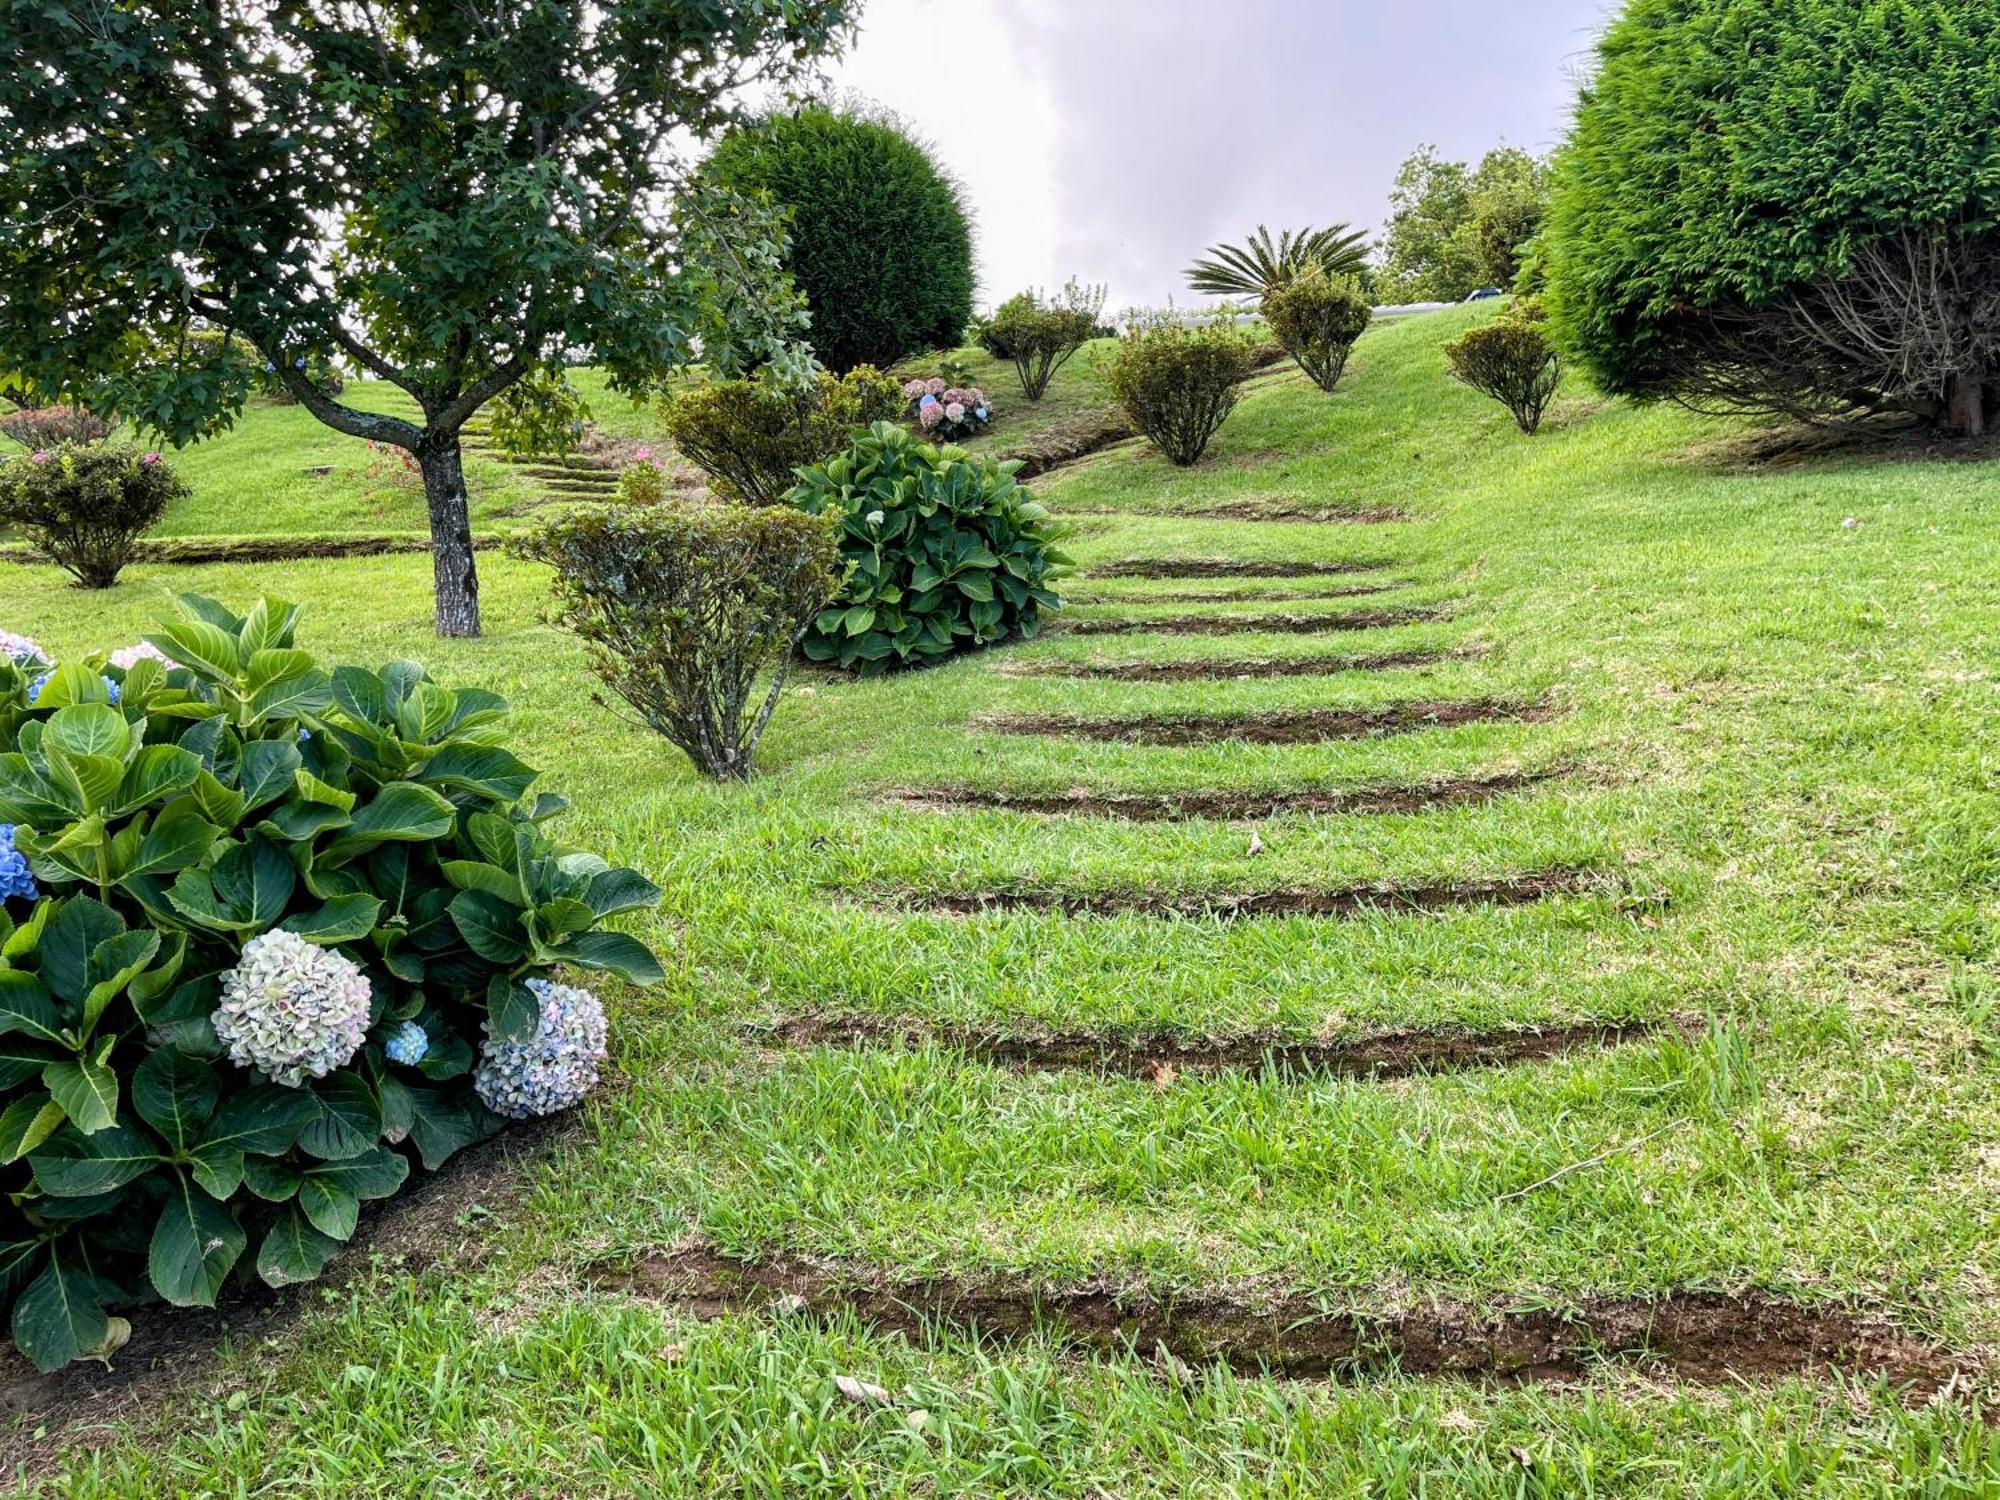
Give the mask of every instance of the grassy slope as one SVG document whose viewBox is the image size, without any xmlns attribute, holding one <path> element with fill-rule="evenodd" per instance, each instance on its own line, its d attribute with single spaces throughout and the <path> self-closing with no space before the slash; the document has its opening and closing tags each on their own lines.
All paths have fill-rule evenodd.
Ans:
<svg viewBox="0 0 2000 1500">
<path fill-rule="evenodd" d="M 2000 1485 L 2000 1452 L 1962 1406 L 1913 1414 L 1824 1385 L 1678 1395 L 1614 1372 L 1571 1394 L 1388 1380 L 1343 1390 L 1206 1375 L 1189 1390 L 1161 1385 L 1147 1366 L 734 1318 L 701 1327 L 585 1285 L 590 1262 L 704 1235 L 730 1250 L 851 1255 L 901 1268 L 1208 1286 L 1253 1276 L 1370 1309 L 1447 1295 L 1493 1305 L 1682 1287 L 1752 1288 L 1873 1309 L 1963 1347 L 1993 1343 L 2000 1002 L 1992 971 L 1999 846 L 1991 833 L 1990 468 L 1939 463 L 1737 473 L 1713 456 L 1717 425 L 1572 398 L 1535 443 L 1444 377 L 1437 347 L 1471 312 L 1414 320 L 1370 334 L 1335 398 L 1283 381 L 1248 398 L 1201 469 L 1182 474 L 1140 450 L 1107 455 L 1046 486 L 1056 508 L 1083 509 L 1079 557 L 1220 556 L 1373 561 L 1451 619 L 1364 636 L 1062 638 L 890 682 L 807 681 L 786 700 L 751 788 L 700 785 L 667 747 L 592 704 L 575 645 L 533 622 L 544 585 L 532 568 L 485 560 L 490 637 L 474 644 L 429 640 L 423 559 L 136 571 L 113 595 L 78 595 L 41 568 L 0 574 L 0 621 L 65 650 L 134 636 L 169 586 L 310 600 L 307 645 L 369 660 L 402 653 L 515 698 L 526 755 L 578 802 L 571 836 L 648 869 L 670 892 L 656 929 L 674 977 L 658 992 L 614 994 L 617 1085 L 588 1109 L 588 1128 L 536 1167 L 527 1211 L 487 1229 L 485 1261 L 416 1278 L 362 1274 L 278 1352 L 239 1349 L 221 1379 L 66 1470 L 80 1494 L 274 1482 L 317 1493 L 1171 1493 L 1899 1493 L 1978 1494 Z M 810 1009 L 948 1018 L 994 1026 L 1338 1034 L 1389 1026 L 1696 1014 L 1706 1035 L 1512 1069 L 1377 1084 L 1220 1077 L 1151 1084 L 994 1070 L 940 1050 L 761 1052 L 739 1025 Z M 895 889 L 1235 890 L 1515 872 L 1584 863 L 1669 906 L 1628 912 L 1604 896 L 1443 917 L 1237 923 L 900 916 L 878 902 Z M 948 782 L 1007 789 L 1337 788 L 1567 761 L 1584 774 L 1489 806 L 1402 817 L 1280 819 L 1247 829 L 905 812 L 875 794 Z M 1202 712 L 1476 696 L 1550 702 L 1560 718 L 1307 747 L 1146 748 L 979 733 L 983 712 Z M 1476 648 L 1478 657 L 1416 672 L 1167 686 L 1029 678 L 1035 661 L 1302 655 L 1407 644 Z M 1185 520 L 1187 509 L 1252 500 L 1338 508 L 1408 507 L 1412 525 L 1370 528 Z M 887 1384 L 933 1414 L 922 1432 L 840 1401 L 836 1372 Z M 1100 582 L 1080 615 L 1120 614 L 1190 585 Z"/>
</svg>

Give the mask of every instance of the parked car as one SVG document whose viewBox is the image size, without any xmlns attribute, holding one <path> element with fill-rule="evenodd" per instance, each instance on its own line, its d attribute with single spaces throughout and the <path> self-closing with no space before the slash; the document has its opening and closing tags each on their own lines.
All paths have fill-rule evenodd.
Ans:
<svg viewBox="0 0 2000 1500">
<path fill-rule="evenodd" d="M 1471 303 L 1498 298 L 1505 295 L 1501 289 L 1488 287 L 1475 290 L 1463 300 L 1467 303 Z"/>
</svg>

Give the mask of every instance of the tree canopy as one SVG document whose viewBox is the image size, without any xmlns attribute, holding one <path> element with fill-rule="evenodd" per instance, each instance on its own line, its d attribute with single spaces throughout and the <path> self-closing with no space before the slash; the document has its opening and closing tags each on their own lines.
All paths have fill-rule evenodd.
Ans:
<svg viewBox="0 0 2000 1500">
<path fill-rule="evenodd" d="M 194 0 L 129 0 L 111 7 L 56 0 L 0 0 L 15 56 L 0 78 L 0 151 L 7 208 L 0 229 L 0 350 L 31 387 L 116 411 L 180 444 L 228 425 L 265 366 L 319 419 L 338 430 L 410 449 L 424 472 L 436 555 L 440 632 L 478 633 L 477 592 L 457 434 L 467 417 L 518 381 L 587 354 L 623 389 L 644 390 L 699 352 L 723 367 L 786 357 L 798 310 L 781 279 L 782 238 L 765 212 L 726 193 L 679 194 L 683 151 L 732 123 L 744 85 L 785 82 L 842 41 L 855 0 L 534 0 L 496 8 L 457 0 L 279 0 L 253 7 Z M 399 386 L 419 415 L 381 415 L 344 404 L 309 377 L 330 361 Z M 191 338 L 204 327 L 243 338 Z"/>
<path fill-rule="evenodd" d="M 1520 272 L 1523 249 L 1538 231 L 1548 192 L 1548 163 L 1518 148 L 1502 146 L 1489 151 L 1476 167 L 1443 158 L 1433 145 L 1420 146 L 1401 166 L 1391 197 L 1391 215 L 1384 238 L 1382 275 L 1396 295 L 1411 300 L 1458 301 L 1481 287 L 1510 288 Z"/>
</svg>

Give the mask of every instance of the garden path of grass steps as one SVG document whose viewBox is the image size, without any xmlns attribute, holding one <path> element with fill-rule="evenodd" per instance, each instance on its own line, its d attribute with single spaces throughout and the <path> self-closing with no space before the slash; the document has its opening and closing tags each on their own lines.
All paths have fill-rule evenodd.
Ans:
<svg viewBox="0 0 2000 1500">
<path fill-rule="evenodd" d="M 1251 1377 L 1355 1379 L 1391 1375 L 1489 1380 L 1506 1383 L 1583 1381 L 1618 1366 L 1701 1385 L 1836 1374 L 1886 1377 L 1908 1402 L 1927 1399 L 1979 1364 L 1873 1317 L 1832 1306 L 1812 1306 L 1757 1292 L 1674 1291 L 1643 1297 L 1581 1296 L 1567 1309 L 1544 1304 L 1491 1311 L 1445 1301 L 1377 1312 L 1334 1309 L 1322 1297 L 1249 1288 L 1159 1293 L 1101 1282 L 1051 1287 L 1017 1276 L 908 1278 L 876 1267 L 827 1259 L 746 1258 L 696 1243 L 665 1253 L 600 1262 L 590 1270 L 592 1286 L 674 1306 L 702 1319 L 759 1314 L 830 1321 L 845 1315 L 920 1343 L 939 1325 L 999 1340 L 1018 1340 L 1045 1330 L 1099 1356 L 1149 1356 L 1176 1378 L 1218 1362 Z"/>
<path fill-rule="evenodd" d="M 1406 609 L 1299 615 L 1275 614 L 1253 615 L 1212 614 L 1150 618 L 1120 617 L 1064 621 L 1046 633 L 1050 636 L 1079 637 L 1152 634 L 1194 636 L 1253 634 L 1315 634 L 1382 629 L 1441 621 L 1450 617 L 1439 609 Z"/>
<path fill-rule="evenodd" d="M 1254 791 L 1207 789 L 1145 794 L 1077 790 L 1041 793 L 942 787 L 901 789 L 887 793 L 884 800 L 911 809 L 938 813 L 996 812 L 1053 817 L 1111 818 L 1134 822 L 1224 821 L 1255 822 L 1290 816 L 1406 815 L 1482 804 L 1551 782 L 1564 772 L 1540 771 L 1445 779 L 1416 785 L 1371 787 L 1345 791 L 1308 790 Z"/>
<path fill-rule="evenodd" d="M 1236 578 L 1287 579 L 1342 576 L 1382 571 L 1392 564 L 1381 562 L 1254 561 L 1221 558 L 1131 558 L 1086 569 L 1078 576 L 1094 580 L 1219 580 Z"/>
<path fill-rule="evenodd" d="M 1296 745 L 1409 734 L 1427 730 L 1499 723 L 1543 723 L 1555 717 L 1556 710 L 1546 705 L 1475 701 L 1415 701 L 1378 708 L 1282 710 L 1243 715 L 1151 715 L 1111 720 L 1052 714 L 990 714 L 975 719 L 975 729 L 1004 734 L 1179 748 L 1225 743 Z"/>
<path fill-rule="evenodd" d="M 1064 600 L 1067 606 L 1194 604 L 1263 604 L 1320 602 L 1377 595 L 1416 586 L 1410 581 L 1373 585 L 1361 585 L 1319 590 L 1289 589 L 1249 589 L 1235 592 L 1211 590 L 1181 590 L 1146 593 L 1104 593 L 1071 595 Z"/>
<path fill-rule="evenodd" d="M 1409 512 L 1392 508 L 1356 509 L 1306 509 L 1290 505 L 1246 502 L 1205 508 L 1176 509 L 1172 511 L 1118 507 L 1051 507 L 1062 517 L 1109 517 L 1158 521 L 1166 516 L 1184 520 L 1224 520 L 1278 524 L 1390 525 L 1411 521 Z"/>
<path fill-rule="evenodd" d="M 1076 1032 L 1023 1035 L 875 1016 L 813 1014 L 743 1028 L 746 1040 L 765 1046 L 801 1049 L 913 1048 L 930 1045 L 983 1063 L 1033 1072 L 1085 1072 L 1166 1083 L 1178 1074 L 1277 1074 L 1291 1079 L 1326 1076 L 1379 1081 L 1450 1071 L 1508 1067 L 1646 1043 L 1663 1036 L 1697 1037 L 1705 1023 L 1695 1017 L 1679 1017 L 1664 1021 L 1601 1021 L 1502 1031 L 1409 1030 L 1316 1040 L 1272 1031 L 1225 1037 L 1154 1033 L 1124 1037 Z"/>
<path fill-rule="evenodd" d="M 1463 909 L 1526 906 L 1560 898 L 1598 894 L 1615 895 L 1623 906 L 1657 904 L 1656 898 L 1635 896 L 1598 870 L 1557 867 L 1506 877 L 1456 881 L 1381 883 L 1319 889 L 1275 889 L 1258 891 L 1173 893 L 1141 889 L 1082 891 L 1027 887 L 959 891 L 906 888 L 873 892 L 887 911 L 904 914 L 961 917 L 1023 913 L 1080 918 L 1135 916 L 1224 921 L 1283 918 L 1344 919 L 1406 915 L 1435 915 Z"/>
<path fill-rule="evenodd" d="M 1028 663 L 1009 666 L 1002 674 L 1010 677 L 1088 679 L 1138 683 L 1161 683 L 1295 678 L 1422 668 L 1475 659 L 1476 653 L 1414 650 L 1367 655 L 1319 656 L 1284 659 L 1236 659 L 1135 662 L 1099 662 L 1095 661 Z"/>
</svg>

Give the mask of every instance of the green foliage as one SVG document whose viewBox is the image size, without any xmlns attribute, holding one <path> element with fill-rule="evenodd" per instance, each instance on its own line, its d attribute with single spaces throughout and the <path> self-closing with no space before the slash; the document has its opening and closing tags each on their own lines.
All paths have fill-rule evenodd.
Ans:
<svg viewBox="0 0 2000 1500">
<path fill-rule="evenodd" d="M 837 517 L 843 556 L 852 569 L 834 606 L 820 615 L 803 640 L 807 658 L 869 673 L 939 660 L 961 649 L 984 647 L 1016 634 L 1028 640 L 1040 633 L 1042 610 L 1062 607 L 1051 585 L 1071 560 L 1053 545 L 1061 534 L 1043 507 L 1014 479 L 1015 464 L 973 459 L 963 449 L 928 445 L 897 425 L 881 421 L 830 462 L 804 471 L 791 499 L 810 514 Z"/>
<path fill-rule="evenodd" d="M 1953 399 L 1980 416 L 1979 388 L 2000 364 L 1990 295 L 1966 297 L 1964 287 L 1990 288 L 2000 253 L 2000 29 L 1986 0 L 1636 0 L 1606 33 L 1564 157 L 1547 236 L 1549 295 L 1559 334 L 1609 393 L 1800 413 L 1885 403 L 1935 416 Z"/>
<path fill-rule="evenodd" d="M 1506 405 L 1523 433 L 1533 436 L 1562 381 L 1561 357 L 1546 335 L 1546 317 L 1537 303 L 1521 300 L 1496 322 L 1472 329 L 1443 348 L 1452 377 Z"/>
<path fill-rule="evenodd" d="M 1548 164 L 1517 148 L 1499 147 L 1485 154 L 1477 168 L 1440 158 L 1434 146 L 1424 145 L 1403 162 L 1391 195 L 1391 215 L 1384 239 L 1384 276 L 1400 299 L 1458 301 L 1481 287 L 1511 287 L 1520 273 L 1524 249 L 1537 233 L 1549 196 Z"/>
<path fill-rule="evenodd" d="M 517 554 L 555 567 L 556 622 L 588 642 L 594 669 L 652 727 L 685 752 L 701 772 L 719 780 L 747 780 L 756 748 L 782 691 L 793 653 L 806 629 L 838 592 L 844 570 L 834 519 L 783 508 L 674 504 L 587 512 L 563 518 L 514 545 Z M 760 704 L 755 697 L 757 682 L 768 671 L 771 680 Z"/>
<path fill-rule="evenodd" d="M 1022 293 L 1004 302 L 980 332 L 987 348 L 1006 350 L 1005 357 L 1013 363 L 1025 395 L 1032 401 L 1041 400 L 1054 373 L 1094 336 L 1107 294 L 1105 286 L 1085 287 L 1072 278 L 1057 295 L 1046 298 L 1034 290 Z"/>
<path fill-rule="evenodd" d="M 1354 345 L 1373 318 L 1370 303 L 1356 280 L 1330 274 L 1316 263 L 1285 284 L 1273 289 L 1263 300 L 1263 313 L 1273 336 L 1322 390 L 1332 392 L 1341 375 Z"/>
<path fill-rule="evenodd" d="M 1343 223 L 1324 230 L 1283 231 L 1274 243 L 1268 229 L 1262 225 L 1242 246 L 1219 245 L 1210 248 L 1205 259 L 1197 261 L 1185 274 L 1192 290 L 1212 295 L 1264 297 L 1316 264 L 1332 275 L 1358 277 L 1366 272 L 1366 232 L 1351 230 Z"/>
<path fill-rule="evenodd" d="M 704 169 L 704 177 L 744 193 L 766 193 L 786 212 L 789 243 L 786 264 L 811 308 L 811 343 L 821 362 L 839 373 L 866 364 L 886 368 L 924 349 L 958 346 L 971 314 L 974 277 L 970 221 L 959 189 L 937 163 L 931 151 L 890 118 L 867 118 L 812 105 L 734 131 L 719 144 Z"/>
<path fill-rule="evenodd" d="M 189 491 L 158 453 L 141 453 L 135 446 L 95 443 L 42 450 L 0 464 L 0 523 L 16 528 L 86 588 L 110 588 L 134 555 L 138 539 L 165 514 L 169 504 Z"/>
<path fill-rule="evenodd" d="M 26 671 L 0 663 L 0 814 L 42 888 L 38 902 L 0 914 L 0 1299 L 11 1302 L 14 1341 L 44 1371 L 116 1342 L 109 1307 L 144 1296 L 207 1306 L 245 1255 L 273 1287 L 315 1276 L 353 1230 L 358 1202 L 392 1194 L 409 1173 L 408 1149 L 429 1169 L 497 1127 L 468 1081 L 482 1029 L 517 1037 L 535 1025 L 537 997 L 524 980 L 559 965 L 606 970 L 643 984 L 660 976 L 654 959 L 636 940 L 598 928 L 610 914 L 654 905 L 659 893 L 638 875 L 555 845 L 542 825 L 562 800 L 523 801 L 537 775 L 498 742 L 504 702 L 488 692 L 443 690 L 411 662 L 325 671 L 293 643 L 296 607 L 266 598 L 241 619 L 207 598 L 184 596 L 181 617 L 150 640 L 173 664 L 143 657 L 124 670 L 97 656 L 62 663 L 30 707 Z M 255 938 L 279 929 L 346 956 L 372 991 L 365 1040 L 323 1074 L 286 1087 L 229 1060 L 213 1020 L 226 977 Z M 425 1031 L 429 1049 L 413 1067 L 390 1062 L 382 1042 L 411 1020 Z"/>
<path fill-rule="evenodd" d="M 403 0 L 306 16 L 288 7 L 228 7 L 191 21 L 172 0 L 136 0 L 83 22 L 8 0 L 6 31 L 20 42 L 0 83 L 9 205 L 0 234 L 0 350 L 28 387 L 115 412 L 178 445 L 227 426 L 269 372 L 319 420 L 348 435 L 434 453 L 484 404 L 536 370 L 558 371 L 586 351 L 625 393 L 650 393 L 695 355 L 726 371 L 774 361 L 801 371 L 800 305 L 781 275 L 782 234 L 768 209 L 721 190 L 682 191 L 688 155 L 728 126 L 747 75 L 781 87 L 839 42 L 851 19 L 852 0 L 609 0 L 584 12 L 559 0 L 527 0 L 497 24 L 479 9 Z M 423 470 L 438 565 L 440 634 L 478 634 L 478 597 L 466 497 L 457 465 L 439 460 Z M 307 377 L 338 362 L 392 382 L 423 408 L 416 421 L 346 404 Z M 198 325 L 234 330 L 257 356 L 191 357 L 180 333 Z M 186 358 L 134 358 L 135 331 Z"/>
<path fill-rule="evenodd" d="M 678 451 L 709 476 L 716 494 L 727 500 L 758 506 L 781 504 L 796 480 L 796 470 L 834 454 L 854 431 L 900 413 L 905 402 L 898 383 L 865 364 L 839 379 L 820 371 L 802 385 L 787 384 L 768 371 L 746 380 L 712 381 L 674 395 L 666 409 L 666 427 Z"/>
<path fill-rule="evenodd" d="M 503 391 L 491 405 L 490 429 L 495 448 L 512 457 L 565 456 L 576 451 L 585 437 L 592 415 L 587 403 L 564 373 L 539 371 Z"/>
<path fill-rule="evenodd" d="M 647 506 L 659 504 L 668 498 L 672 490 L 665 463 L 646 450 L 620 470 L 616 494 L 619 504 L 631 506 Z"/>
<path fill-rule="evenodd" d="M 1240 383 L 1251 370 L 1256 346 L 1254 339 L 1222 319 L 1192 327 L 1166 315 L 1136 324 L 1120 341 L 1105 373 L 1112 393 L 1132 423 L 1177 466 L 1186 467 L 1196 463 L 1237 402 Z"/>
</svg>

